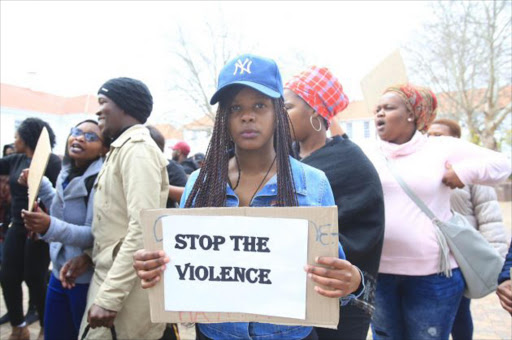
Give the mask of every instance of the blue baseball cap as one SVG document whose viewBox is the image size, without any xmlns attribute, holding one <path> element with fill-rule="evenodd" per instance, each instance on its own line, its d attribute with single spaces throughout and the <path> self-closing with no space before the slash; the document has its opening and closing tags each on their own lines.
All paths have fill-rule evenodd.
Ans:
<svg viewBox="0 0 512 340">
<path fill-rule="evenodd" d="M 217 90 L 211 98 L 210 103 L 212 105 L 218 102 L 223 91 L 229 86 L 237 84 L 245 85 L 254 89 L 272 98 L 279 98 L 283 96 L 283 86 L 281 76 L 277 65 L 275 61 L 271 59 L 265 58 L 250 54 L 243 54 L 231 60 L 224 66 L 219 75 Z"/>
</svg>

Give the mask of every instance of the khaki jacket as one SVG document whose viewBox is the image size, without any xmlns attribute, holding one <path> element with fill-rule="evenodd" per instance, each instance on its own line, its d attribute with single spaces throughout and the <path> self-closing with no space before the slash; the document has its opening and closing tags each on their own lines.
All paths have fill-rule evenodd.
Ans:
<svg viewBox="0 0 512 340">
<path fill-rule="evenodd" d="M 119 339 L 158 339 L 162 335 L 165 324 L 151 324 L 148 294 L 142 289 L 132 266 L 133 253 L 143 247 L 142 234 L 139 215 L 142 209 L 165 208 L 168 192 L 167 160 L 150 136 L 147 128 L 142 125 L 134 125 L 124 132 L 112 143 L 103 167 L 100 172 L 95 186 L 94 213 L 92 228 L 94 239 L 92 258 L 95 268 L 88 294 L 87 307 L 81 326 L 81 335 L 87 323 L 87 312 L 93 303 L 106 309 L 118 312 L 114 324 Z M 96 328 L 88 333 L 88 339 L 111 339 L 110 331 L 105 328 Z"/>
</svg>

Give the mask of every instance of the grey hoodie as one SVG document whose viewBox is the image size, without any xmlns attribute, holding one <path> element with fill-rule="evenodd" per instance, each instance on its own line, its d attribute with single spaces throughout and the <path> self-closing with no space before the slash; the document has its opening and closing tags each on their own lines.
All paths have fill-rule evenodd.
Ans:
<svg viewBox="0 0 512 340">
<path fill-rule="evenodd" d="M 69 260 L 77 256 L 82 254 L 84 249 L 92 248 L 93 244 L 93 238 L 91 230 L 91 226 L 93 218 L 93 210 L 94 188 L 92 189 L 86 205 L 87 190 L 85 183 L 85 179 L 91 176 L 98 174 L 103 164 L 102 157 L 89 165 L 89 166 L 83 175 L 73 178 L 63 190 L 63 182 L 68 176 L 70 170 L 70 166 L 64 166 L 61 171 L 57 180 L 56 190 L 52 187 L 50 181 L 44 176 L 40 189 L 39 196 L 45 205 L 50 207 L 51 224 L 48 230 L 44 235 L 40 235 L 41 239 L 50 243 L 50 255 L 53 267 L 52 272 L 56 278 L 59 278 L 59 272 L 62 266 Z M 92 266 L 87 272 L 77 278 L 75 282 L 81 284 L 90 282 L 93 271 Z"/>
</svg>

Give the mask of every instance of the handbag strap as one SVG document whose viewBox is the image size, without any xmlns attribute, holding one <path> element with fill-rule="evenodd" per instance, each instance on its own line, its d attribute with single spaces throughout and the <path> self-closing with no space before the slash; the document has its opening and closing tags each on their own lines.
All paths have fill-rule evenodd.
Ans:
<svg viewBox="0 0 512 340">
<path fill-rule="evenodd" d="M 81 340 L 85 340 L 86 337 L 90 329 L 90 324 L 87 324 L 82 335 Z M 117 340 L 117 335 L 115 330 L 115 326 L 112 326 L 110 329 L 112 337 L 112 340 Z"/>
<path fill-rule="evenodd" d="M 440 258 L 439 271 L 444 273 L 447 277 L 451 277 L 452 273 L 451 269 L 449 253 L 449 247 L 447 243 L 446 238 L 442 232 L 441 229 L 443 222 L 437 218 L 437 217 L 419 197 L 415 194 L 405 182 L 400 175 L 394 165 L 393 162 L 386 157 L 385 156 L 386 163 L 392 174 L 403 190 L 420 209 L 432 222 L 436 227 L 436 235 L 440 249 Z"/>
</svg>

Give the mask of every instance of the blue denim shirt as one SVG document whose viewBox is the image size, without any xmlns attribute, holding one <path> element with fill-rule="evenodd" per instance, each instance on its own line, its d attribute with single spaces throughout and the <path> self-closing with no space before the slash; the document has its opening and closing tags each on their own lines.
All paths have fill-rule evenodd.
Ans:
<svg viewBox="0 0 512 340">
<path fill-rule="evenodd" d="M 512 241 L 508 252 L 506 256 L 506 259 L 501 272 L 498 278 L 498 284 L 500 284 L 505 281 L 511 279 L 510 274 L 510 270 L 512 266 Z"/>
<path fill-rule="evenodd" d="M 294 326 L 290 326 L 252 322 L 248 323 L 240 322 L 228 322 L 224 323 L 199 324 L 199 328 L 202 333 L 211 339 L 234 340 L 248 339 L 259 340 L 289 340 L 302 339 L 308 336 L 312 330 L 312 327 Z M 299 206 L 331 206 L 335 205 L 332 191 L 329 183 L 324 173 L 319 170 L 302 163 L 290 157 L 291 167 Z M 253 200 L 250 204 L 251 207 L 266 207 L 275 205 L 277 194 L 277 177 L 273 176 L 267 183 L 255 196 Z M 180 206 L 182 209 L 200 171 L 198 170 L 191 174 L 184 191 Z M 229 185 L 227 185 L 227 207 L 239 207 L 239 199 Z M 345 259 L 345 255 L 340 245 L 340 258 Z"/>
</svg>

